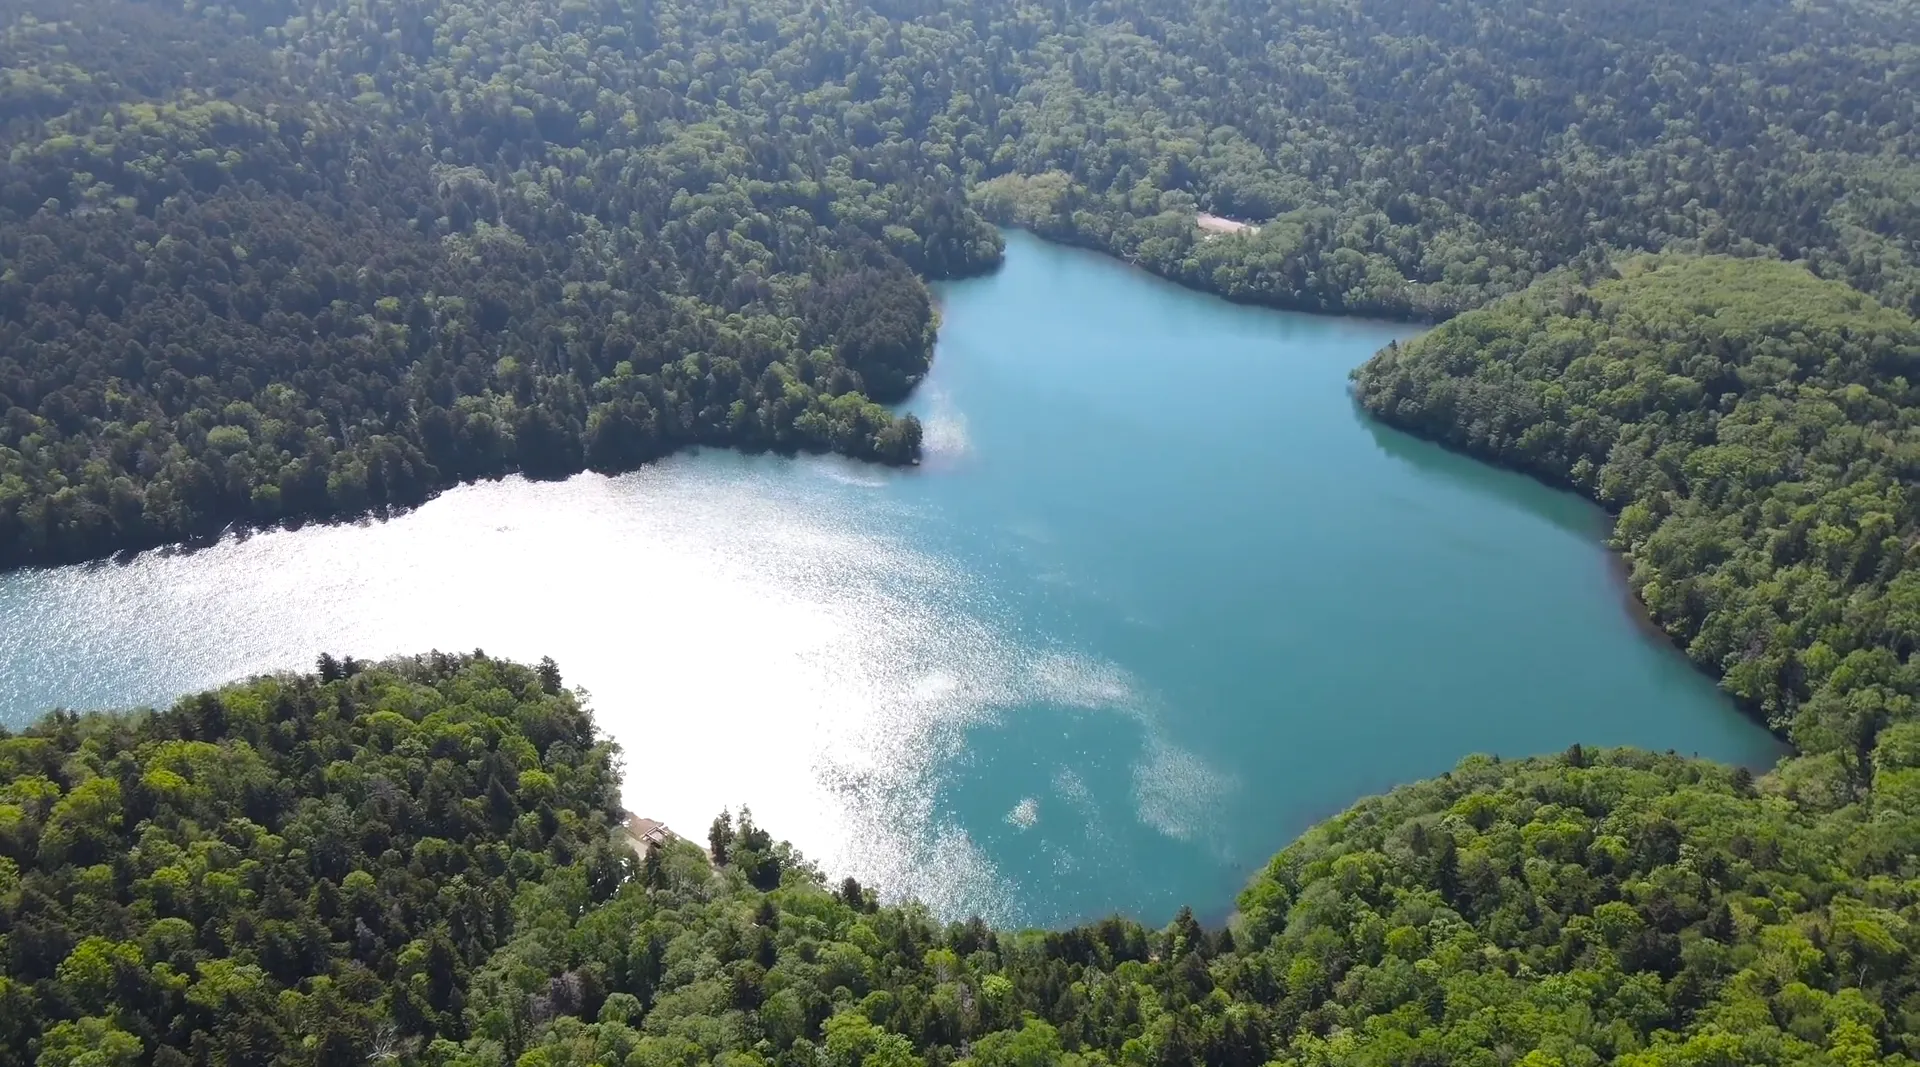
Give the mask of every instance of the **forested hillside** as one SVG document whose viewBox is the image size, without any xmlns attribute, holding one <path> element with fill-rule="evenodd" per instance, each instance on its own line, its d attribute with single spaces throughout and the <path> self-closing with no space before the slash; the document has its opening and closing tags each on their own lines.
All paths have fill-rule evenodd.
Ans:
<svg viewBox="0 0 1920 1067">
<path fill-rule="evenodd" d="M 319 675 L 268 679 L 182 700 L 168 712 L 123 716 L 56 714 L 19 735 L 0 739 L 0 1064 L 81 1067 L 186 1064 L 361 1063 L 403 1037 L 466 1037 L 469 973 L 514 937 L 522 890 L 585 878 L 579 890 L 605 898 L 620 881 L 626 857 L 607 832 L 618 797 L 612 754 L 550 663 L 535 670 L 486 658 L 437 654 L 378 667 L 323 658 Z"/>
<path fill-rule="evenodd" d="M 600 906 L 569 922 L 563 897 L 535 904 L 548 923 L 498 953 L 469 1004 L 487 1020 L 447 1063 L 481 1067 L 512 1060 L 527 1067 L 754 1065 L 825 1067 L 1188 1065 L 1639 1067 L 1911 1064 L 1919 1050 L 1914 797 L 1826 817 L 1757 790 L 1747 773 L 1681 758 L 1573 749 L 1563 757 L 1506 764 L 1476 757 L 1444 777 L 1365 802 L 1306 835 L 1250 882 L 1231 927 L 1205 931 L 1184 911 L 1159 931 L 1120 918 L 1065 931 L 993 931 L 976 922 L 941 924 L 915 906 L 876 906 L 869 890 L 849 883 L 831 890 L 801 868 L 770 872 L 760 852 L 715 879 L 696 849 L 681 847 Z M 1888 774 L 1915 775 L 1911 727 L 1880 752 Z"/>
<path fill-rule="evenodd" d="M 690 443 L 836 451 L 896 463 L 918 456 L 920 426 L 885 410 L 926 372 L 934 318 L 922 279 L 980 270 L 997 261 L 999 240 L 982 214 L 1104 249 L 1191 284 L 1281 306 L 1440 318 L 1523 287 L 1543 271 L 1614 247 L 1717 249 L 1803 260 L 1894 305 L 1920 311 L 1916 15 L 1909 2 L 1524 5 L 1498 0 L 1440 6 L 1366 0 L 1321 3 L 752 0 L 718 6 L 674 0 L 242 0 L 226 5 L 153 0 L 0 1 L 0 568 L 70 559 L 218 532 L 228 523 L 295 521 L 410 505 L 463 478 L 625 469 Z M 1200 209 L 1261 224 L 1231 236 L 1208 236 L 1193 224 Z"/>
<path fill-rule="evenodd" d="M 1822 807 L 1846 804 L 1875 785 L 1875 740 L 1889 724 L 1914 721 L 1920 678 L 1920 497 L 1920 323 L 1836 282 L 1819 280 L 1800 267 L 1769 261 L 1667 256 L 1628 260 L 1610 277 L 1556 276 L 1375 357 L 1355 373 L 1359 400 L 1379 417 L 1485 458 L 1573 487 L 1619 513 L 1613 541 L 1629 562 L 1633 587 L 1657 622 L 1704 668 L 1793 740 L 1805 756 L 1783 770 L 1799 797 Z"/>
<path fill-rule="evenodd" d="M 1920 725 L 1889 728 L 1871 753 L 1879 779 L 1871 797 L 1828 812 L 1794 798 L 1789 784 L 1702 762 L 1618 750 L 1516 762 L 1471 758 L 1450 774 L 1364 802 L 1305 835 L 1250 882 L 1230 927 L 1205 931 L 1184 911 L 1160 931 L 1119 918 L 1065 931 L 993 931 L 977 921 L 944 924 L 913 903 L 879 903 L 872 887 L 829 883 L 749 816 L 715 821 L 708 855 L 685 841 L 636 858 L 615 843 L 613 754 L 550 663 L 531 670 L 473 654 L 366 665 L 323 658 L 318 675 L 265 678 L 137 716 L 55 716 L 0 742 L 0 1067 L 421 1064 L 436 1067 L 899 1067 L 1083 1065 L 1574 1067 L 1895 1067 L 1920 1059 Z"/>
</svg>

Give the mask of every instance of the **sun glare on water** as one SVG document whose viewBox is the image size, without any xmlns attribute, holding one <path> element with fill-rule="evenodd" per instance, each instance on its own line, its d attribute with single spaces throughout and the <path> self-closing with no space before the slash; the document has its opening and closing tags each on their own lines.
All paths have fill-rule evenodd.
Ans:
<svg viewBox="0 0 1920 1067">
<path fill-rule="evenodd" d="M 194 553 L 143 556 L 131 563 L 14 575 L 0 592 L 0 664 L 12 722 L 58 702 L 84 708 L 155 702 L 258 672 L 308 668 L 321 650 L 369 658 L 441 647 L 530 660 L 551 654 L 624 750 L 626 805 L 699 841 L 721 808 L 750 803 L 758 819 L 828 869 L 922 898 L 942 915 L 1018 919 L 1017 891 L 936 799 L 939 767 L 963 749 L 967 731 L 1021 707 L 1046 704 L 1143 716 L 1132 682 L 1121 668 L 1019 638 L 992 594 L 951 562 L 913 548 L 887 530 L 899 517 L 877 474 L 829 460 L 788 461 L 708 456 L 682 459 L 617 479 L 583 476 L 561 483 L 498 482 L 462 488 L 394 521 L 258 535 Z M 1135 783 L 1144 819 L 1178 837 L 1205 811 L 1208 771 L 1162 736 L 1154 736 Z M 1030 827 L 1038 816 L 1029 800 L 1009 820 Z M 112 663 L 114 671 L 77 672 L 79 662 Z"/>
</svg>

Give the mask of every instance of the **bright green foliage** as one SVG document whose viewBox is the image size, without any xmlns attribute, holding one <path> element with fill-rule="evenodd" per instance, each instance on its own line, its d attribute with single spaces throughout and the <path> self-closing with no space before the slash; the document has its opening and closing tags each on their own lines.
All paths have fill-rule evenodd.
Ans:
<svg viewBox="0 0 1920 1067">
<path fill-rule="evenodd" d="M 1408 345 L 1391 347 L 1355 373 L 1360 400 L 1382 419 L 1481 456 L 1575 488 L 1619 513 L 1614 540 L 1630 564 L 1632 585 L 1658 623 L 1725 687 L 1788 734 L 1805 755 L 1781 772 L 1784 785 L 1812 804 L 1845 804 L 1889 771 L 1889 786 L 1912 797 L 1912 745 L 1905 732 L 1887 737 L 1894 750 L 1875 755 L 1886 726 L 1913 720 L 1920 684 L 1920 495 L 1920 324 L 1840 284 L 1819 280 L 1795 265 L 1724 258 L 1650 257 L 1625 261 L 1616 276 L 1586 284 L 1560 275 L 1489 308 L 1462 316 Z"/>
<path fill-rule="evenodd" d="M 839 452 L 904 464 L 920 453 L 920 424 L 885 410 L 927 371 L 934 317 L 922 280 L 989 268 L 1000 246 L 984 215 L 1108 251 L 1193 286 L 1280 306 L 1429 318 L 1480 305 L 1604 247 L 1724 251 L 1798 259 L 1909 311 L 1920 311 L 1920 99 L 1913 0 L 1802 5 L 1773 0 L 1596 3 L 1153 0 L 594 0 L 152 0 L 0 0 L 0 496 L 0 566 L 87 558 L 227 528 L 407 507 L 464 478 L 624 470 L 690 444 Z M 1260 224 L 1232 235 L 1202 231 L 1201 210 Z"/>
<path fill-rule="evenodd" d="M 370 668 L 324 659 L 321 677 L 275 677 L 183 700 L 170 711 L 129 716 L 54 716 L 18 736 L 0 735 L 0 800 L 12 813 L 0 838 L 0 1060 L 7 1067 L 133 1067 L 137 1064 L 361 1064 L 387 1044 L 467 1036 L 467 976 L 513 933 L 515 896 L 521 884 L 578 878 L 581 903 L 611 892 L 629 862 L 606 834 L 615 786 L 610 751 L 574 699 L 525 668 L 485 658 L 435 655 Z M 538 801 L 526 800 L 528 782 L 544 781 Z"/>
<path fill-rule="evenodd" d="M 1365 801 L 1303 836 L 1250 882 L 1229 927 L 1208 932 L 1185 910 L 1159 932 L 1119 918 L 1064 931 L 996 932 L 978 921 L 941 924 L 917 903 L 883 904 L 851 878 L 834 887 L 744 811 L 714 822 L 725 863 L 676 840 L 637 860 L 616 843 L 609 750 L 554 675 L 475 657 L 401 660 L 373 668 L 323 658 L 319 677 L 263 679 L 141 717 L 56 717 L 0 744 L 0 784 L 23 818 L 0 864 L 0 1063 L 10 1067 L 362 1064 L 371 1060 L 436 1067 L 1237 1067 L 1513 1067 L 1913 1067 L 1920 1045 L 1920 813 L 1886 791 L 1835 811 L 1818 811 L 1743 770 L 1622 749 L 1508 763 L 1477 756 L 1444 776 Z M 118 803 L 54 857 L 41 847 L 53 812 L 93 780 L 119 784 Z M 1905 725 L 1886 731 L 1883 774 L 1912 773 L 1920 735 Z"/>
<path fill-rule="evenodd" d="M 523 903 L 521 933 L 474 977 L 474 1038 L 439 1061 L 453 1067 L 766 1063 L 797 1067 L 1139 1065 L 1456 1065 L 1466 1067 L 1911 1064 L 1920 1051 L 1920 887 L 1915 816 L 1876 804 L 1827 815 L 1755 788 L 1750 775 L 1697 760 L 1575 748 L 1562 757 L 1510 763 L 1475 757 L 1445 776 L 1366 801 L 1311 832 L 1272 861 L 1244 892 L 1232 931 L 1206 932 L 1185 912 L 1159 933 L 1119 919 L 1063 932 L 996 933 L 976 923 L 939 925 L 915 905 L 875 907 L 857 884 L 831 892 L 782 845 L 779 887 L 762 892 L 737 865 L 713 874 L 696 848 L 681 843 L 606 903 L 579 913 L 575 888 L 545 891 Z"/>
<path fill-rule="evenodd" d="M 1629 752 L 1586 753 L 1576 747 L 1561 759 L 1508 764 L 1475 757 L 1450 774 L 1367 801 L 1311 832 L 1277 858 L 1243 895 L 1243 941 L 1286 986 L 1280 1003 L 1321 1036 L 1297 1041 L 1300 1063 L 1587 1064 L 1821 1064 L 1907 1062 L 1920 1053 L 1920 972 L 1911 964 L 1920 946 L 1911 815 L 1870 805 L 1829 815 L 1753 790 L 1749 776 L 1700 762 Z M 1882 852 L 1889 833 L 1908 843 L 1899 855 Z"/>
</svg>

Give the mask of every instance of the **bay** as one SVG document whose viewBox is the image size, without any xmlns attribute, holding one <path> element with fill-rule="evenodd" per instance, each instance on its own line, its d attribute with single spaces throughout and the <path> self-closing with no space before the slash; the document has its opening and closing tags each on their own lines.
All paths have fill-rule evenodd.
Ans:
<svg viewBox="0 0 1920 1067">
<path fill-rule="evenodd" d="M 943 323 L 934 372 L 911 404 L 928 425 L 927 462 L 904 472 L 826 459 L 693 453 L 626 476 L 468 485 L 392 521 L 255 534 L 205 549 L 0 577 L 0 720 L 17 725 L 50 708 L 153 704 L 256 672 L 308 668 L 322 650 L 368 658 L 442 648 L 557 661 L 625 751 L 627 806 L 699 839 L 721 806 L 751 804 L 757 820 L 829 869 L 924 899 L 940 915 L 1049 926 L 1119 911 L 1159 924 L 1184 902 L 1217 919 L 1250 872 L 1300 831 L 1364 794 L 1441 771 L 1472 751 L 1518 756 L 1586 745 L 1633 744 L 1764 766 L 1777 744 L 1636 618 L 1603 545 L 1605 517 L 1582 501 L 1371 424 L 1348 398 L 1346 372 L 1409 327 L 1241 308 L 1160 282 L 1116 262 L 1014 233 L 1000 273 L 940 287 Z"/>
</svg>

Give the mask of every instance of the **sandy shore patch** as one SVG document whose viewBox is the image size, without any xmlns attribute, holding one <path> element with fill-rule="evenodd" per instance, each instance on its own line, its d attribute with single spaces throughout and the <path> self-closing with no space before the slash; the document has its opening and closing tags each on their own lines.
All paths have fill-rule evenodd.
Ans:
<svg viewBox="0 0 1920 1067">
<path fill-rule="evenodd" d="M 1255 224 L 1202 212 L 1196 215 L 1196 225 L 1210 235 L 1230 234 L 1239 232 L 1256 233 L 1260 227 Z"/>
</svg>

